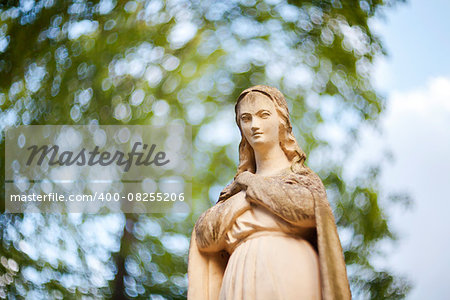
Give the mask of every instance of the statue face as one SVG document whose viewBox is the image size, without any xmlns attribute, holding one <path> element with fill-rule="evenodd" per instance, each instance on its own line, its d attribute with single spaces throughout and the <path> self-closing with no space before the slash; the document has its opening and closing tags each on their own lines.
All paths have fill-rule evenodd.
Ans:
<svg viewBox="0 0 450 300">
<path fill-rule="evenodd" d="M 244 136 L 254 150 L 257 151 L 261 149 L 261 147 L 272 147 L 279 144 L 279 128 L 280 120 L 274 104 L 269 98 L 259 93 L 255 93 L 250 97 L 246 96 L 239 104 L 238 108 L 239 120 L 240 126 Z"/>
</svg>

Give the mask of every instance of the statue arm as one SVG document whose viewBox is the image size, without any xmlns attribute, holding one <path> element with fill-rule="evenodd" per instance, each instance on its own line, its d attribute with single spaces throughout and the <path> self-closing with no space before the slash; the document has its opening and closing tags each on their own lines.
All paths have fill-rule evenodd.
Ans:
<svg viewBox="0 0 450 300">
<path fill-rule="evenodd" d="M 237 217 L 247 210 L 251 208 L 250 204 L 246 199 L 244 190 L 224 201 L 221 201 L 203 213 L 198 220 L 195 226 L 197 244 L 200 250 L 206 252 L 216 252 L 225 249 L 225 236 Z"/>
<path fill-rule="evenodd" d="M 246 194 L 250 201 L 263 206 L 293 225 L 305 227 L 315 227 L 314 198 L 310 190 L 301 184 L 296 174 L 289 175 L 283 178 L 271 177 L 265 177 L 248 172 L 244 172 L 236 178 L 237 182 L 246 188 Z"/>
</svg>

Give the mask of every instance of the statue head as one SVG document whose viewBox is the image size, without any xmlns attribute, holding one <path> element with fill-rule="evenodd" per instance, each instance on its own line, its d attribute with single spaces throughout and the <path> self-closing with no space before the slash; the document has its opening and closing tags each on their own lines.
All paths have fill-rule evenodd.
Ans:
<svg viewBox="0 0 450 300">
<path fill-rule="evenodd" d="M 257 85 L 243 91 L 238 98 L 235 108 L 236 116 L 236 121 L 241 133 L 241 141 L 239 147 L 239 164 L 237 172 L 237 175 L 245 171 L 249 171 L 253 173 L 256 171 L 256 164 L 254 152 L 255 151 L 245 136 L 243 129 L 241 125 L 241 120 L 239 114 L 239 104 L 245 99 L 258 103 L 259 98 L 262 106 L 265 99 L 269 99 L 273 103 L 278 116 L 279 123 L 278 126 L 278 138 L 280 146 L 288 159 L 291 163 L 291 168 L 294 172 L 298 172 L 303 166 L 306 156 L 299 146 L 292 132 L 292 126 L 289 117 L 289 112 L 286 100 L 281 92 L 277 88 L 261 85 Z"/>
</svg>

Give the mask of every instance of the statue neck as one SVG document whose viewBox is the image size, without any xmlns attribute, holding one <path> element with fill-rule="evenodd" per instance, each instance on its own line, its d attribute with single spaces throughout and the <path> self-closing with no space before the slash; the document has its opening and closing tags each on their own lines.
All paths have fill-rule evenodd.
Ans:
<svg viewBox="0 0 450 300">
<path fill-rule="evenodd" d="M 286 156 L 284 152 L 279 145 L 275 147 L 263 149 L 265 151 L 255 151 L 256 174 L 267 176 L 274 175 L 287 168 L 290 167 L 291 164 Z"/>
</svg>

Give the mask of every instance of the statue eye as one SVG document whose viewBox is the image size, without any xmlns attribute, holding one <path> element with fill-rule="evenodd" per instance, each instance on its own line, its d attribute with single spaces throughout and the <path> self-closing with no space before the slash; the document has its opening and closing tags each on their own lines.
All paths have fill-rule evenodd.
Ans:
<svg viewBox="0 0 450 300">
<path fill-rule="evenodd" d="M 250 120 L 250 116 L 246 115 L 242 115 L 244 116 L 241 116 L 241 120 L 245 122 Z"/>
<path fill-rule="evenodd" d="M 271 114 L 268 112 L 263 112 L 261 115 L 262 118 L 267 119 L 269 117 L 270 117 Z"/>
</svg>

